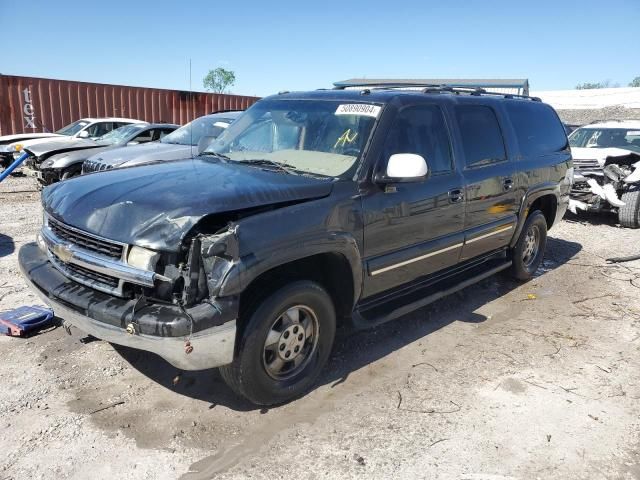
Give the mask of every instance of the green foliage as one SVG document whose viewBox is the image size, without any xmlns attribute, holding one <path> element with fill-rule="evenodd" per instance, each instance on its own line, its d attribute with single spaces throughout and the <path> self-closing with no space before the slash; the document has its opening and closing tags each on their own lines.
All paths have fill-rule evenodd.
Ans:
<svg viewBox="0 0 640 480">
<path fill-rule="evenodd" d="M 636 76 L 629 84 L 629 87 L 640 87 L 640 76 Z"/>
<path fill-rule="evenodd" d="M 586 82 L 576 85 L 576 89 L 582 90 L 580 89 L 596 89 L 607 88 L 612 87 L 611 83 L 608 79 L 604 81 L 600 82 Z"/>
<path fill-rule="evenodd" d="M 219 67 L 214 70 L 210 70 L 203 80 L 203 85 L 206 90 L 209 90 L 215 93 L 223 93 L 227 91 L 227 89 L 235 84 L 236 77 L 234 72 L 220 67 Z"/>
</svg>

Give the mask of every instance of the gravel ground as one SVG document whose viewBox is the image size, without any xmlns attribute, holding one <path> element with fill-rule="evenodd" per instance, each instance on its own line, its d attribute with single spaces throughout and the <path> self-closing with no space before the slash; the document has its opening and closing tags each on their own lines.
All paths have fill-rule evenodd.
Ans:
<svg viewBox="0 0 640 480">
<path fill-rule="evenodd" d="M 640 109 L 626 108 L 622 106 L 613 106 L 597 109 L 556 110 L 563 121 L 569 124 L 580 125 L 585 125 L 594 121 L 609 120 L 640 120 Z"/>
<path fill-rule="evenodd" d="M 258 409 L 232 396 L 215 371 L 181 373 L 157 357 L 99 341 L 83 343 L 80 331 L 70 337 L 59 328 L 25 340 L 0 336 L 0 372 L 3 382 L 0 392 L 0 479 L 220 478 L 408 478 L 489 480 L 547 478 L 580 479 L 640 479 L 640 297 L 640 261 L 607 266 L 606 257 L 639 253 L 640 231 L 617 228 L 611 217 L 568 218 L 550 232 L 547 258 L 534 280 L 522 285 L 498 275 L 394 322 L 369 331 L 349 335 L 340 331 L 331 361 L 316 389 L 303 398 L 274 409 Z M 31 178 L 12 177 L 0 185 L 0 304 L 3 309 L 37 302 L 17 272 L 17 249 L 33 239 L 41 220 L 39 195 Z"/>
</svg>

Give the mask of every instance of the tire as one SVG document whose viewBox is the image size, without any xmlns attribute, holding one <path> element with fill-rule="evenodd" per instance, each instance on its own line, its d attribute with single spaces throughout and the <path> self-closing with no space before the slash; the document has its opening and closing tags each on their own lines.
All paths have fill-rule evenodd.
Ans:
<svg viewBox="0 0 640 480">
<path fill-rule="evenodd" d="M 247 312 L 246 322 L 233 363 L 219 368 L 222 378 L 235 393 L 258 405 L 272 405 L 282 403 L 301 396 L 313 385 L 327 361 L 334 341 L 336 322 L 335 308 L 329 294 L 317 283 L 309 281 L 298 281 L 283 287 L 260 302 L 255 309 Z M 268 346 L 267 341 L 275 342 Z"/>
<path fill-rule="evenodd" d="M 517 242 L 512 251 L 511 258 L 512 262 L 511 275 L 519 280 L 529 280 L 537 270 L 543 259 L 546 246 L 547 236 L 547 227 L 546 218 L 540 211 L 536 210 L 529 215 L 526 220 Z"/>
<path fill-rule="evenodd" d="M 623 227 L 634 228 L 640 228 L 640 189 L 635 189 L 637 190 L 624 192 L 621 197 L 621 200 L 626 204 L 618 209 L 618 216 L 619 222 Z"/>
</svg>

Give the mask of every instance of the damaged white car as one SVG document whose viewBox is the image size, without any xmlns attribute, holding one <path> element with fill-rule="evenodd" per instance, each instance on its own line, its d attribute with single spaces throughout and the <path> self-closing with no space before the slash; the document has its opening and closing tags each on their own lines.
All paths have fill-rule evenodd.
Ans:
<svg viewBox="0 0 640 480">
<path fill-rule="evenodd" d="M 617 213 L 619 222 L 623 227 L 640 228 L 640 121 L 607 121 L 589 124 L 574 131 L 569 138 L 574 164 L 575 172 L 569 209 L 574 213 L 581 211 L 610 212 Z"/>
</svg>

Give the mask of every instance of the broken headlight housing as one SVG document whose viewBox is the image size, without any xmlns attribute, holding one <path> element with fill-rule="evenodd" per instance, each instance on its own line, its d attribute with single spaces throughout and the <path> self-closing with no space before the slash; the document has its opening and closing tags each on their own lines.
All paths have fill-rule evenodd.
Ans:
<svg viewBox="0 0 640 480">
<path fill-rule="evenodd" d="M 161 253 L 145 248 L 136 246 L 132 246 L 129 250 L 127 257 L 127 263 L 131 266 L 144 270 L 150 271 L 154 271 Z"/>
</svg>

